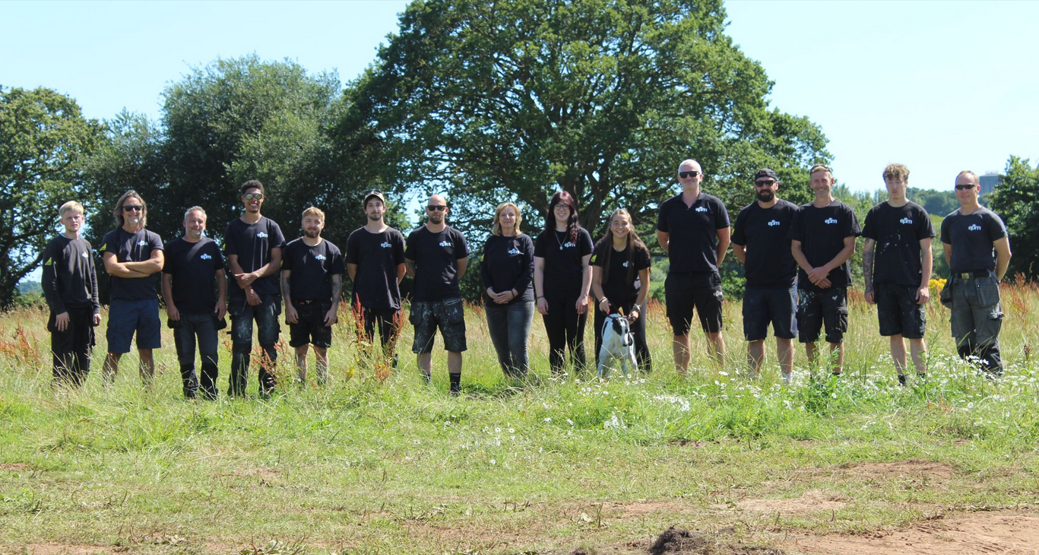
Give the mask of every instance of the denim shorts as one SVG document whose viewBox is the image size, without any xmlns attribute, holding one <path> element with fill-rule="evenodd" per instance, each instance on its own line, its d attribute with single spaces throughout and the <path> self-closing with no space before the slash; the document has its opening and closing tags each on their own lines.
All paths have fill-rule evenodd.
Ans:
<svg viewBox="0 0 1039 555">
<path fill-rule="evenodd" d="M 417 354 L 431 353 L 436 331 L 439 327 L 444 340 L 445 350 L 452 352 L 463 352 L 467 350 L 463 303 L 459 297 L 440 301 L 421 301 L 412 303 L 409 320 L 414 327 L 414 333 L 413 352 Z"/>
<path fill-rule="evenodd" d="M 797 291 L 795 285 L 788 288 L 779 287 L 773 288 L 746 287 L 743 302 L 744 333 L 746 341 L 755 341 L 767 338 L 769 324 L 772 323 L 774 333 L 777 338 L 792 339 L 797 337 Z"/>
<path fill-rule="evenodd" d="M 157 349 L 161 347 L 161 326 L 158 309 L 158 297 L 152 299 L 136 300 L 112 300 L 110 304 L 108 327 L 106 335 L 108 343 L 108 353 L 123 354 L 130 352 L 131 342 L 136 331 L 136 345 L 139 350 Z"/>
</svg>

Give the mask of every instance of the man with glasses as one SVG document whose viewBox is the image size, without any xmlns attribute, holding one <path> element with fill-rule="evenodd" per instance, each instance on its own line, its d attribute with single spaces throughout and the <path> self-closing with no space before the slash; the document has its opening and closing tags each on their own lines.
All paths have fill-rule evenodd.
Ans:
<svg viewBox="0 0 1039 555">
<path fill-rule="evenodd" d="M 889 199 L 874 206 L 866 216 L 862 234 L 865 239 L 863 247 L 864 296 L 867 303 L 877 305 L 880 334 L 889 338 L 891 356 L 895 364 L 900 385 L 906 386 L 907 353 L 904 339 L 908 339 L 912 358 L 918 377 L 926 377 L 926 313 L 925 306 L 929 299 L 929 284 L 933 266 L 932 239 L 935 234 L 929 216 L 924 208 L 906 199 L 909 171 L 903 164 L 889 164 L 882 173 Z"/>
<path fill-rule="evenodd" d="M 792 255 L 788 233 L 798 209 L 797 205 L 777 197 L 780 180 L 772 169 L 762 168 L 754 175 L 754 189 L 757 200 L 741 210 L 736 218 L 732 239 L 734 255 L 745 265 L 746 286 L 743 299 L 743 320 L 744 334 L 747 341 L 747 361 L 752 376 L 758 375 L 763 365 L 765 354 L 764 344 L 771 321 L 777 344 L 777 354 L 784 383 L 791 383 L 794 354 L 793 340 L 797 335 L 797 321 L 796 317 L 797 295 L 795 282 L 797 267 Z"/>
<path fill-rule="evenodd" d="M 370 345 L 375 345 L 375 330 L 378 329 L 385 356 L 392 357 L 394 368 L 396 364 L 395 346 L 401 324 L 401 298 L 399 284 L 405 273 L 404 238 L 399 231 L 388 226 L 384 221 L 386 206 L 385 198 L 381 192 L 372 190 L 365 195 L 363 205 L 367 220 L 365 225 L 353 231 L 347 239 L 346 254 L 346 270 L 353 284 L 352 303 L 356 314 L 362 321 L 365 334 Z"/>
<path fill-rule="evenodd" d="M 121 356 L 129 352 L 135 333 L 139 357 L 139 371 L 144 384 L 150 387 L 154 374 L 153 350 L 161 347 L 161 327 L 158 310 L 158 295 L 154 275 L 161 271 L 164 263 L 163 244 L 159 235 L 146 229 L 147 209 L 142 197 L 135 190 L 129 190 L 119 198 L 112 212 L 119 226 L 104 236 L 100 249 L 105 269 L 110 276 L 110 309 L 107 333 L 108 351 L 103 370 L 105 385 L 113 383 Z"/>
<path fill-rule="evenodd" d="M 465 331 L 464 312 L 458 281 L 467 268 L 468 250 L 465 239 L 460 232 L 448 226 L 445 220 L 449 211 L 445 198 L 440 195 L 432 195 L 427 203 L 427 223 L 408 235 L 404 256 L 408 274 L 414 277 L 410 322 L 415 326 L 413 352 L 417 354 L 419 367 L 427 384 L 431 381 L 431 353 L 436 330 L 440 329 L 448 355 L 448 366 L 451 395 L 460 394 L 460 379 L 462 368 L 462 353 L 467 349 Z"/>
<path fill-rule="evenodd" d="M 832 190 L 835 180 L 829 167 L 819 164 L 810 169 L 810 185 L 816 195 L 813 201 L 801 206 L 795 217 L 789 233 L 792 254 L 799 267 L 798 284 L 799 301 L 797 318 L 799 341 L 805 345 L 809 363 L 815 363 L 818 349 L 815 344 L 824 325 L 832 359 L 831 372 L 838 376 L 842 373 L 844 357 L 844 335 L 847 331 L 848 315 L 846 292 L 851 282 L 850 266 L 847 262 L 854 252 L 856 238 L 861 232 L 853 209 L 832 197 Z"/>
<path fill-rule="evenodd" d="M 241 197 L 245 210 L 241 217 L 229 222 L 224 236 L 227 265 L 235 282 L 229 288 L 229 311 L 232 321 L 232 358 L 229 394 L 233 396 L 243 396 L 247 385 L 252 344 L 253 321 L 256 321 L 258 338 L 263 354 L 259 367 L 259 392 L 262 398 L 269 396 L 278 383 L 274 371 L 277 359 L 275 347 L 280 333 L 278 318 L 281 308 L 281 298 L 275 273 L 279 272 L 285 240 L 279 225 L 261 214 L 261 207 L 265 198 L 263 184 L 256 180 L 248 180 L 241 186 Z"/>
<path fill-rule="evenodd" d="M 1000 303 L 999 284 L 1007 272 L 1011 254 L 1006 227 L 1000 217 L 979 204 L 980 182 L 973 171 L 963 171 L 956 176 L 955 191 L 960 208 L 948 215 L 941 223 L 941 237 L 945 259 L 949 266 L 951 275 L 942 294 L 943 303 L 951 307 L 951 330 L 960 357 L 975 363 L 993 379 L 1002 376 L 1003 368 L 998 337 L 1001 329 L 1003 314 Z"/>
<path fill-rule="evenodd" d="M 690 159 L 682 162 L 678 169 L 678 179 L 682 187 L 681 193 L 660 204 L 657 228 L 658 243 L 668 254 L 670 264 L 665 283 L 666 310 L 673 330 L 673 349 L 676 368 L 681 375 L 687 372 L 690 356 L 690 341 L 688 335 L 695 309 L 707 338 L 709 351 L 720 368 L 724 364 L 725 346 L 722 334 L 722 307 L 723 297 L 719 267 L 724 259 L 730 240 L 730 223 L 728 214 L 722 200 L 702 192 L 700 185 L 705 176 L 698 162 Z"/>
<path fill-rule="evenodd" d="M 183 237 L 172 240 L 166 247 L 166 256 L 161 283 L 169 321 L 174 330 L 175 344 L 182 378 L 183 392 L 186 398 L 196 398 L 200 389 L 203 399 L 212 400 L 218 396 L 216 381 L 218 374 L 218 322 L 225 324 L 227 286 L 223 257 L 216 242 L 205 236 L 207 217 L 205 212 L 200 206 L 194 206 L 185 211 L 182 224 L 185 231 Z M 196 339 L 201 362 L 200 377 L 195 370 L 195 353 Z"/>
</svg>

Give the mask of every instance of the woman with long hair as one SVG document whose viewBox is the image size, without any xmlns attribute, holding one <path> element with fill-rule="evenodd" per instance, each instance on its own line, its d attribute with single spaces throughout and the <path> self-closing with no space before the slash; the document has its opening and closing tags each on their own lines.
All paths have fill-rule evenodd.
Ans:
<svg viewBox="0 0 1039 555">
<path fill-rule="evenodd" d="M 583 339 L 588 307 L 588 295 L 591 279 L 590 260 L 593 246 L 590 234 L 578 224 L 578 210 L 573 197 L 563 190 L 553 195 L 547 211 L 545 228 L 538 236 L 535 242 L 534 259 L 534 283 L 537 296 L 536 303 L 538 312 L 542 314 L 550 346 L 550 364 L 553 373 L 558 375 L 564 371 L 565 352 L 568 347 L 575 372 L 583 369 L 586 362 Z"/>
<path fill-rule="evenodd" d="M 495 212 L 492 231 L 485 244 L 481 265 L 481 280 L 485 289 L 484 304 L 490 335 L 503 371 L 508 378 L 522 378 L 527 374 L 529 367 L 527 344 L 534 311 L 534 291 L 532 286 L 534 251 L 534 244 L 529 236 L 520 232 L 521 212 L 515 203 L 507 202 L 499 205 Z"/>
<path fill-rule="evenodd" d="M 648 249 L 636 234 L 630 215 L 626 209 L 618 209 L 610 216 L 610 225 L 603 237 L 596 244 L 591 261 L 592 267 L 592 293 L 596 300 L 596 307 L 594 316 L 595 350 L 597 364 L 602 343 L 602 328 L 609 314 L 619 313 L 627 316 L 634 339 L 638 366 L 642 371 L 651 370 L 651 359 L 646 339 L 644 309 L 650 283 L 650 257 Z"/>
</svg>

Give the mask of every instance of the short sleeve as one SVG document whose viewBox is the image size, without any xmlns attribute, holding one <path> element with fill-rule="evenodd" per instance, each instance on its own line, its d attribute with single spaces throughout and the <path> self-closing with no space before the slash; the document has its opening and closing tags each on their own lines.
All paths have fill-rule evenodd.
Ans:
<svg viewBox="0 0 1039 555">
<path fill-rule="evenodd" d="M 454 247 L 456 252 L 464 253 L 464 256 L 456 257 L 459 259 L 468 257 L 469 253 L 467 244 L 463 234 L 459 230 L 454 229 Z"/>
<path fill-rule="evenodd" d="M 593 243 L 589 232 L 583 228 L 579 228 L 580 253 L 582 257 L 591 254 L 593 250 Z"/>
<path fill-rule="evenodd" d="M 224 238 L 224 252 L 226 256 L 239 255 L 238 241 L 239 239 L 237 236 L 234 221 L 231 221 L 228 225 L 225 231 Z"/>
<path fill-rule="evenodd" d="M 747 213 L 749 209 L 743 209 L 737 216 L 733 232 L 731 236 L 731 243 L 742 246 L 746 246 L 746 237 L 744 229 L 745 222 L 747 218 Z"/>
<path fill-rule="evenodd" d="M 418 230 L 411 232 L 407 238 L 404 252 L 404 256 L 406 259 L 414 261 L 416 259 L 415 252 L 416 247 L 415 243 L 417 239 L 416 236 Z"/>
<path fill-rule="evenodd" d="M 545 244 L 545 233 L 540 233 L 537 237 L 534 243 L 534 257 L 544 258 L 546 249 Z"/>
<path fill-rule="evenodd" d="M 394 262 L 399 265 L 405 263 L 404 242 L 403 235 L 397 232 L 393 236 L 392 245 L 393 243 L 393 254 Z"/>
<path fill-rule="evenodd" d="M 333 255 L 330 267 L 330 274 L 345 274 L 346 272 L 344 259 L 340 250 L 332 244 L 332 249 L 331 250 Z"/>
<path fill-rule="evenodd" d="M 726 208 L 723 202 L 719 198 L 716 201 L 716 211 L 715 220 L 716 229 L 721 229 L 730 227 L 730 219 Z"/>
<path fill-rule="evenodd" d="M 636 255 L 635 266 L 636 270 L 642 270 L 651 267 L 651 260 L 648 249 L 644 248 L 640 248 L 636 250 Z"/>
</svg>

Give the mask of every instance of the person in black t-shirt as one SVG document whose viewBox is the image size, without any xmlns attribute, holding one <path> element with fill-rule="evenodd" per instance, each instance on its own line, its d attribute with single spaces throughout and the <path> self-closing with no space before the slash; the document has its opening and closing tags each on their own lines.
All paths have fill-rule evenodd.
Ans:
<svg viewBox="0 0 1039 555">
<path fill-rule="evenodd" d="M 51 240 L 45 249 L 43 255 L 42 289 L 50 311 L 47 328 L 51 333 L 51 345 L 53 357 L 53 378 L 55 384 L 66 384 L 78 387 L 83 383 L 90 371 L 92 348 L 94 344 L 94 329 L 101 321 L 98 298 L 97 281 L 90 243 L 78 235 L 84 220 L 83 206 L 75 201 L 68 201 L 59 208 L 60 219 L 65 231 Z"/>
<path fill-rule="evenodd" d="M 627 315 L 633 335 L 639 369 L 645 372 L 651 371 L 651 359 L 646 338 L 644 308 L 650 286 L 650 257 L 648 249 L 637 235 L 627 209 L 618 209 L 610 216 L 610 227 L 595 246 L 591 260 L 592 270 L 591 290 L 597 300 L 594 321 L 596 363 L 601 357 L 603 327 L 609 314 Z"/>
<path fill-rule="evenodd" d="M 719 367 L 724 366 L 725 345 L 722 333 L 722 308 L 723 296 L 719 268 L 724 259 L 730 240 L 730 221 L 725 207 L 720 199 L 701 191 L 700 185 L 705 176 L 698 162 L 691 160 L 682 161 L 678 169 L 678 179 L 682 187 L 681 193 L 660 204 L 656 235 L 660 245 L 668 255 L 670 264 L 665 283 L 665 296 L 668 316 L 673 332 L 673 350 L 676 369 L 681 375 L 687 371 L 690 357 L 690 343 L 688 335 L 695 309 L 707 338 L 709 351 Z"/>
<path fill-rule="evenodd" d="M 553 374 L 563 374 L 566 349 L 569 348 L 570 357 L 576 373 L 585 368 L 586 360 L 583 340 L 588 308 L 591 271 L 589 264 L 593 248 L 592 240 L 589 232 L 579 226 L 577 206 L 572 196 L 563 190 L 553 196 L 547 211 L 545 228 L 535 240 L 534 263 L 534 281 L 537 311 L 542 314 L 550 347 L 550 364 Z"/>
<path fill-rule="evenodd" d="M 775 172 L 767 167 L 755 173 L 754 184 L 757 201 L 743 208 L 737 216 L 732 237 L 733 253 L 745 266 L 746 285 L 743 300 L 744 335 L 747 342 L 747 362 L 753 376 L 760 374 L 765 356 L 764 344 L 770 321 L 773 326 L 782 378 L 785 383 L 791 383 L 794 355 L 793 340 L 797 335 L 797 295 L 795 283 L 797 267 L 792 255 L 788 233 L 798 209 L 794 204 L 778 198 L 777 193 L 780 182 Z"/>
<path fill-rule="evenodd" d="M 843 369 L 844 353 L 844 335 L 847 331 L 848 317 L 846 291 L 851 282 L 850 266 L 847 262 L 854 252 L 856 237 L 861 233 L 854 210 L 832 197 L 832 187 L 835 182 L 829 166 L 817 165 L 811 168 L 810 185 L 816 195 L 813 201 L 801 206 L 790 229 L 791 248 L 794 259 L 800 267 L 798 278 L 799 305 L 798 310 L 798 333 L 800 342 L 805 344 L 808 360 L 814 364 L 817 352 L 816 342 L 825 323 L 826 337 L 834 363 L 831 369 L 834 375 L 840 375 Z"/>
<path fill-rule="evenodd" d="M 207 216 L 202 207 L 194 206 L 185 211 L 183 223 L 185 235 L 167 244 L 162 279 L 162 293 L 166 303 L 168 319 L 173 330 L 185 398 L 195 398 L 200 389 L 204 398 L 211 400 L 217 398 L 218 352 L 217 321 L 223 322 L 226 311 L 226 281 L 223 258 L 216 243 L 205 235 Z M 200 380 L 195 371 L 195 352 L 196 338 L 201 362 Z"/>
<path fill-rule="evenodd" d="M 884 169 L 883 176 L 888 193 L 888 200 L 873 207 L 867 214 L 863 229 L 863 266 L 865 282 L 864 296 L 867 303 L 877 304 L 880 335 L 889 337 L 890 351 L 895 364 L 900 385 L 907 385 L 905 371 L 907 360 L 904 338 L 909 340 L 911 355 L 918 377 L 926 376 L 925 351 L 926 314 L 925 306 L 929 299 L 929 286 L 932 270 L 932 241 L 934 230 L 927 212 L 919 205 L 906 199 L 909 171 L 903 164 L 890 164 Z"/>
<path fill-rule="evenodd" d="M 384 221 L 386 202 L 382 192 L 370 191 L 364 197 L 364 209 L 367 219 L 366 225 L 354 231 L 348 236 L 345 255 L 347 272 L 353 284 L 352 301 L 356 315 L 363 321 L 363 327 L 369 344 L 374 345 L 375 331 L 377 326 L 382 343 L 384 356 L 392 358 L 392 367 L 397 367 L 396 346 L 402 322 L 399 284 L 406 272 L 404 257 L 404 237 L 399 231 L 386 225 Z"/>
<path fill-rule="evenodd" d="M 502 369 L 506 376 L 512 378 L 523 378 L 529 370 L 527 343 L 534 312 L 533 275 L 534 245 L 530 237 L 519 231 L 522 220 L 520 209 L 514 203 L 506 202 L 496 208 L 491 235 L 487 239 L 481 261 L 481 280 L 485 291 L 484 304 L 490 334 Z"/>
<path fill-rule="evenodd" d="M 466 270 L 468 262 L 468 248 L 463 234 L 445 224 L 449 209 L 443 195 L 432 195 L 427 203 L 427 223 L 409 234 L 406 242 L 405 261 L 408 273 L 414 277 L 413 295 L 410 318 L 415 330 L 412 351 L 417 354 L 418 365 L 427 384 L 431 382 L 431 353 L 436 330 L 440 329 L 448 355 L 448 366 L 451 394 L 459 395 L 463 357 L 462 353 L 467 349 L 463 306 L 458 282 Z"/>
<path fill-rule="evenodd" d="M 941 237 L 945 258 L 952 274 L 944 287 L 951 293 L 947 304 L 945 290 L 942 296 L 945 304 L 951 308 L 951 330 L 960 357 L 977 363 L 990 377 L 1000 377 L 1004 371 L 998 338 L 1004 314 L 1001 308 L 999 286 L 1008 269 L 1011 253 L 1006 227 L 1000 217 L 979 204 L 980 185 L 977 175 L 970 171 L 962 171 L 955 179 L 955 192 L 961 207 L 948 215 L 941 223 Z"/>
<path fill-rule="evenodd" d="M 332 332 L 331 326 L 337 322 L 342 288 L 342 277 L 346 270 L 343 258 L 337 246 L 320 237 L 326 221 L 323 211 L 315 207 L 309 207 L 302 214 L 303 236 L 288 243 L 284 250 L 281 268 L 281 284 L 285 307 L 286 320 L 290 328 L 290 346 L 294 348 L 299 381 L 302 385 L 306 385 L 307 365 L 307 355 L 310 344 L 314 346 L 318 384 L 326 383 L 329 364 L 327 349 L 331 346 Z"/>
<path fill-rule="evenodd" d="M 278 316 L 281 310 L 281 298 L 275 274 L 279 271 L 285 239 L 278 224 L 262 215 L 261 208 L 265 198 L 263 184 L 256 180 L 248 180 L 241 186 L 241 198 L 246 212 L 229 223 L 224 235 L 227 266 L 234 281 L 229 288 L 229 312 L 231 316 L 232 358 L 229 392 L 232 396 L 244 396 L 247 384 L 252 344 L 253 320 L 257 325 L 257 336 L 264 354 L 259 365 L 259 392 L 262 397 L 269 396 L 278 383 L 274 371 L 278 355 L 275 347 L 280 335 Z"/>
<path fill-rule="evenodd" d="M 153 275 L 161 271 L 164 261 L 163 245 L 159 235 L 146 229 L 147 209 L 142 197 L 136 191 L 130 190 L 123 194 L 116 203 L 113 213 L 119 226 L 104 236 L 100 250 L 106 272 L 110 275 L 110 309 L 107 333 L 108 351 L 103 370 L 105 384 L 111 384 L 114 379 L 121 356 L 129 351 L 135 332 L 139 356 L 139 371 L 145 385 L 150 385 L 154 375 L 153 349 L 161 348 L 161 326 L 158 313 L 158 296 Z"/>
</svg>

